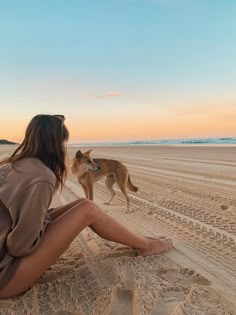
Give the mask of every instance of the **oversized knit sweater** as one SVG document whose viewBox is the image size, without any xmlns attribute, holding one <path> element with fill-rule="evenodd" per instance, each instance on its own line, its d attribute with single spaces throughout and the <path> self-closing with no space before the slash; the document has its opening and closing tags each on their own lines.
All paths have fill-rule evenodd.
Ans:
<svg viewBox="0 0 236 315">
<path fill-rule="evenodd" d="M 28 255 L 35 251 L 41 241 L 45 228 L 52 221 L 47 211 L 52 199 L 55 189 L 56 178 L 53 172 L 40 160 L 36 158 L 22 158 L 13 164 L 9 163 L 0 166 L 0 289 L 4 287 L 16 272 L 22 256 Z"/>
</svg>

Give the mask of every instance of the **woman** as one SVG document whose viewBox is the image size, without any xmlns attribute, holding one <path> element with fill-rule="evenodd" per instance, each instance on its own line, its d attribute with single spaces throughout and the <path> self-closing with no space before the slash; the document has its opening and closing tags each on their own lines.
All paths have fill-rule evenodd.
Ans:
<svg viewBox="0 0 236 315">
<path fill-rule="evenodd" d="M 165 252 L 171 249 L 171 242 L 143 237 L 134 234 L 105 213 L 94 203 L 86 199 L 79 199 L 58 208 L 48 210 L 55 190 L 62 188 L 66 177 L 66 167 L 65 163 L 66 153 L 66 144 L 70 135 L 64 123 L 65 118 L 61 115 L 37 115 L 31 121 L 26 130 L 25 137 L 22 143 L 9 158 L 0 163 L 0 298 L 9 298 L 24 292 L 49 268 L 66 249 L 77 235 L 87 226 L 103 238 L 135 248 L 144 256 Z"/>
</svg>

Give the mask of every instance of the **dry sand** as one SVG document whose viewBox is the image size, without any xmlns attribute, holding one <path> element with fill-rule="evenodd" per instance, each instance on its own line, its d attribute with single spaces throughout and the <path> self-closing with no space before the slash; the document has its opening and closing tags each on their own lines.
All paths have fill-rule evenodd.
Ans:
<svg viewBox="0 0 236 315">
<path fill-rule="evenodd" d="M 125 200 L 117 188 L 117 194 L 111 205 L 103 205 L 109 196 L 105 188 L 103 180 L 95 185 L 95 201 L 108 213 L 134 231 L 143 235 L 156 236 L 165 235 L 173 239 L 174 249 L 169 253 L 151 257 L 136 257 L 134 252 L 129 248 L 101 239 L 89 229 L 84 230 L 74 241 L 64 254 L 31 289 L 17 298 L 0 301 L 0 314 L 33 314 L 120 315 L 194 315 L 209 314 L 214 315 L 235 314 L 236 288 L 236 146 L 120 146 L 116 147 L 94 147 L 93 157 L 113 158 L 120 160 L 128 167 L 132 182 L 140 188 L 138 192 L 129 194 L 131 198 L 131 208 L 129 213 L 125 213 Z M 76 179 L 69 175 L 65 188 L 61 196 L 55 196 L 53 206 L 64 204 L 84 195 L 81 188 L 76 182 Z M 12 147 L 1 145 L 0 150 L 0 159 L 12 151 Z M 70 147 L 69 152 L 70 158 L 78 148 Z"/>
</svg>

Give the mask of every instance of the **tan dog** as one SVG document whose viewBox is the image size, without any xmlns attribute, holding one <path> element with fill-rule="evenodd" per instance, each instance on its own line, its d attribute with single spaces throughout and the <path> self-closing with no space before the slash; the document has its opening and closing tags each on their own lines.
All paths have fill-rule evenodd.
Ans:
<svg viewBox="0 0 236 315">
<path fill-rule="evenodd" d="M 78 181 L 82 186 L 85 193 L 86 198 L 93 200 L 93 184 L 97 181 L 106 176 L 105 184 L 111 195 L 110 199 L 104 204 L 110 204 L 110 203 L 115 195 L 115 191 L 113 189 L 113 184 L 116 182 L 121 191 L 124 195 L 126 199 L 127 203 L 127 212 L 129 209 L 129 199 L 126 188 L 132 191 L 137 192 L 138 188 L 131 183 L 127 168 L 120 162 L 115 160 L 107 159 L 98 159 L 100 158 L 93 159 L 89 156 L 92 149 L 88 151 L 83 153 L 79 149 L 76 153 L 72 163 L 71 169 L 73 174 L 77 177 Z"/>
</svg>

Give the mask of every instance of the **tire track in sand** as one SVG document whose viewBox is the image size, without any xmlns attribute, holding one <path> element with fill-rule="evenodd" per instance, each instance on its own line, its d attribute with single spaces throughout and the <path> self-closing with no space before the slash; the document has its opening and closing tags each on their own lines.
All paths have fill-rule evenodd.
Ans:
<svg viewBox="0 0 236 315">
<path fill-rule="evenodd" d="M 229 249 L 235 246 L 236 237 L 230 233 L 221 229 L 174 211 L 174 210 L 149 201 L 144 198 L 139 197 L 135 195 L 130 195 L 131 203 L 139 213 L 131 219 L 132 223 L 139 231 L 143 231 L 143 235 L 148 235 L 150 230 L 161 230 L 166 234 L 173 237 L 173 233 L 177 239 L 184 239 L 186 243 L 178 242 L 177 241 L 175 246 L 178 253 L 168 255 L 173 257 L 174 261 L 178 255 L 178 260 L 180 264 L 184 262 L 188 265 L 194 263 L 192 262 L 200 260 L 200 265 L 195 267 L 210 275 L 211 279 L 221 286 L 223 284 L 231 292 L 235 292 L 236 288 L 233 280 L 234 278 L 235 270 L 234 265 L 235 261 L 229 258 L 232 256 L 233 252 L 228 257 L 228 252 L 222 255 L 223 250 L 222 245 L 225 248 L 226 243 L 229 243 Z M 117 199 L 120 200 L 120 205 L 124 202 L 123 197 L 117 188 Z M 103 183 L 99 182 L 98 187 L 103 195 L 105 191 L 105 187 Z M 78 189 L 77 184 L 70 182 L 70 187 L 75 190 Z M 120 217 L 117 212 L 118 221 L 124 221 L 124 214 Z M 154 218 L 146 213 L 153 210 Z M 220 244 L 213 244 L 213 241 L 221 241 L 223 242 Z M 196 242 L 198 237 L 202 237 L 202 241 Z M 217 270 L 217 276 L 210 271 Z M 142 213 L 140 217 L 140 207 L 142 209 Z M 129 214 L 125 218 L 127 222 Z"/>
<path fill-rule="evenodd" d="M 106 281 L 106 275 L 104 275 L 103 271 L 100 267 L 99 264 L 93 254 L 93 253 L 87 244 L 83 236 L 83 232 L 81 232 L 76 238 L 79 242 L 81 248 L 83 252 L 86 256 L 87 258 L 87 262 L 91 271 L 92 271 L 95 276 L 95 277 L 100 288 L 103 289 L 109 286 L 109 282 Z M 78 198 L 77 194 L 71 189 L 66 186 L 65 186 L 63 190 L 63 194 L 58 196 L 63 206 L 69 202 Z"/>
<path fill-rule="evenodd" d="M 107 289 L 111 286 L 111 282 L 108 275 L 106 269 L 102 268 L 99 261 L 95 256 L 92 249 L 91 249 L 83 235 L 83 232 L 78 235 L 77 240 L 79 241 L 81 248 L 83 252 L 86 256 L 86 264 L 88 264 L 89 268 L 94 275 L 101 290 Z M 112 291 L 111 300 L 111 315 L 135 315 L 134 306 L 134 290 L 119 287 L 115 287 Z M 78 191 L 80 192 L 76 184 L 67 179 L 66 185 L 68 185 L 64 187 L 63 194 L 58 197 L 61 201 L 63 205 L 71 201 L 77 197 Z"/>
<path fill-rule="evenodd" d="M 158 231 L 180 241 L 174 241 L 177 251 L 173 253 L 166 254 L 181 264 L 184 263 L 188 265 L 195 265 L 197 270 L 207 273 L 213 281 L 221 287 L 228 288 L 229 293 L 235 295 L 236 289 L 236 285 L 234 279 L 236 270 L 235 265 L 236 260 L 235 249 L 235 236 L 227 232 L 186 216 L 175 212 L 174 210 L 166 208 L 150 202 L 143 198 L 131 195 L 131 203 L 134 205 L 137 212 L 135 217 L 132 215 L 130 222 L 128 213 L 124 221 L 124 214 L 120 215 L 116 213 L 115 217 L 124 223 L 128 222 L 138 229 L 139 231 L 143 231 L 143 235 L 150 235 L 149 231 Z M 122 196 L 117 192 L 119 199 L 123 201 Z M 148 215 L 151 211 L 152 215 Z"/>
</svg>

